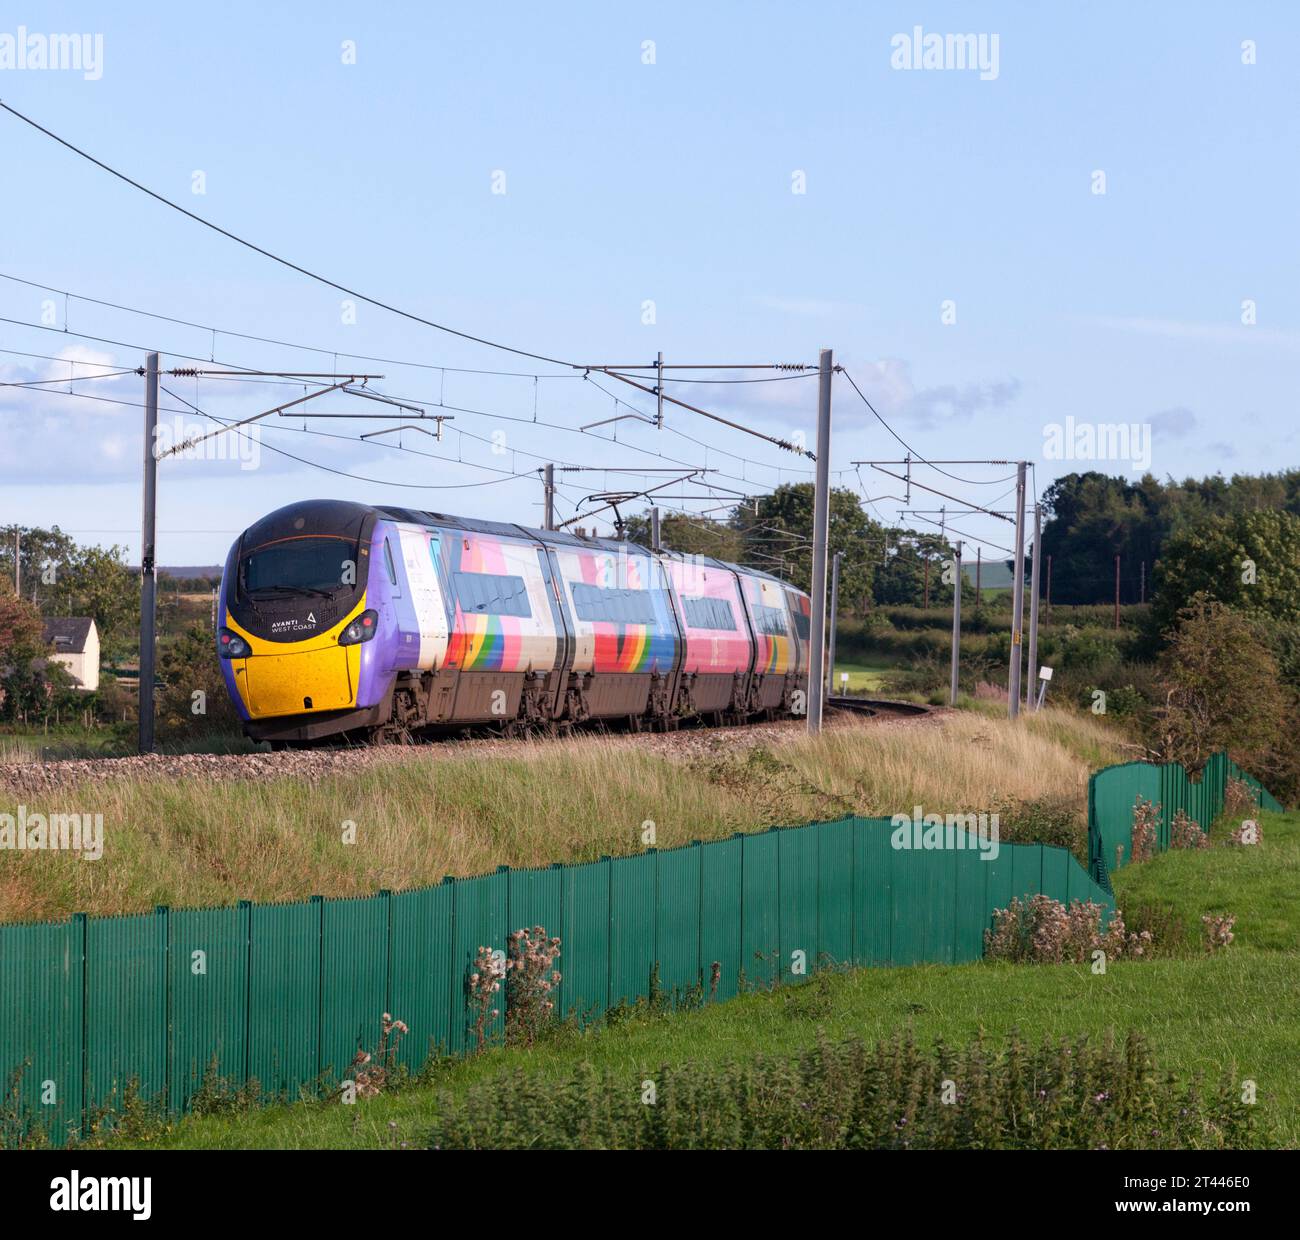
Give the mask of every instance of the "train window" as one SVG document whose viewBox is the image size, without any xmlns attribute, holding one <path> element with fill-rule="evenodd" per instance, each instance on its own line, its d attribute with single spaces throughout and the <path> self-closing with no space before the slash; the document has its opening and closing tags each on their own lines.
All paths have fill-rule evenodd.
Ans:
<svg viewBox="0 0 1300 1240">
<path fill-rule="evenodd" d="M 796 632 L 800 640 L 807 641 L 810 636 L 810 616 L 797 609 L 796 608 L 793 612 Z"/>
<path fill-rule="evenodd" d="M 728 601 L 720 598 L 702 597 L 681 597 L 687 623 L 691 628 L 736 631 L 736 626 L 733 609 Z"/>
<path fill-rule="evenodd" d="M 528 617 L 532 614 L 523 577 L 458 571 L 454 574 L 456 592 L 462 611 L 468 613 Z"/>
<path fill-rule="evenodd" d="M 389 540 L 385 537 L 384 544 L 384 554 L 387 573 L 391 584 L 396 585 L 398 581 Z"/>
<path fill-rule="evenodd" d="M 577 618 L 587 622 L 603 622 L 654 626 L 658 623 L 650 591 L 625 588 L 606 589 L 585 583 L 571 583 L 571 589 Z"/>
<path fill-rule="evenodd" d="M 758 632 L 763 635 L 785 637 L 789 635 L 786 609 L 757 604 L 753 608 L 755 623 Z"/>
</svg>

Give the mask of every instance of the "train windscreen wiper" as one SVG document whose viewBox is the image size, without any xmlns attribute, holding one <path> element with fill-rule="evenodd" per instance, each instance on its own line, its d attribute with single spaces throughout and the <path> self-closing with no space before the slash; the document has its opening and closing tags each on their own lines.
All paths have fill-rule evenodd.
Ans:
<svg viewBox="0 0 1300 1240">
<path fill-rule="evenodd" d="M 272 584 L 244 591 L 247 597 L 253 599 L 274 592 L 278 595 L 282 594 L 295 595 L 309 594 L 328 599 L 334 597 L 332 592 L 317 587 L 305 586 L 288 586 L 277 584 Z"/>
</svg>

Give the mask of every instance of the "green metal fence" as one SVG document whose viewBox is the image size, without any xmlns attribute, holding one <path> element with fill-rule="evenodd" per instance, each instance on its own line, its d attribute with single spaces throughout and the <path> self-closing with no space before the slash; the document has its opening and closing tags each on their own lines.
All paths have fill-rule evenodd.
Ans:
<svg viewBox="0 0 1300 1240">
<path fill-rule="evenodd" d="M 1181 809 L 1206 832 L 1223 808 L 1227 779 L 1243 779 L 1255 793 L 1262 809 L 1279 813 L 1282 807 L 1258 780 L 1242 771 L 1224 752 L 1211 757 L 1195 782 L 1178 763 L 1160 765 L 1136 762 L 1107 767 L 1090 778 L 1088 804 L 1090 877 L 1110 892 L 1109 871 L 1131 860 L 1133 812 L 1138 797 L 1160 807 L 1157 826 L 1157 851 L 1169 849 L 1173 819 Z"/>
<path fill-rule="evenodd" d="M 665 990 L 709 984 L 716 961 L 718 998 L 734 996 L 743 985 L 796 982 L 825 962 L 875 965 L 970 961 L 979 958 L 994 909 L 1040 891 L 1061 900 L 1113 901 L 1066 850 L 1042 845 L 1005 845 L 991 862 L 975 849 L 896 850 L 889 819 L 847 818 L 586 864 L 513 870 L 361 899 L 312 899 L 304 903 L 182 910 L 0 927 L 0 1071 L 18 1076 L 21 1110 L 61 1140 L 97 1108 L 116 1104 L 129 1083 L 176 1114 L 186 1109 L 210 1064 L 229 1082 L 257 1081 L 268 1099 L 345 1077 L 357 1048 L 374 1049 L 382 1013 L 390 1012 L 410 1025 L 399 1058 L 415 1067 L 434 1049 L 456 1055 L 474 1044 L 467 980 L 479 945 L 504 950 L 511 930 L 539 925 L 562 939 L 560 1011 L 584 1020 L 648 994 L 654 968 Z"/>
</svg>

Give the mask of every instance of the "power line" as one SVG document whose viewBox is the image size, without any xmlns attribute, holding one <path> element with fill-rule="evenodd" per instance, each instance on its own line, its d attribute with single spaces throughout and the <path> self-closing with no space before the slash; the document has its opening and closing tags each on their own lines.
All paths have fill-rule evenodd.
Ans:
<svg viewBox="0 0 1300 1240">
<path fill-rule="evenodd" d="M 307 344 L 284 341 L 247 332 L 226 329 L 132 306 L 65 290 L 0 271 L 2 279 L 74 300 L 201 331 L 217 336 L 223 336 L 324 355 L 442 372 L 524 378 L 577 380 L 584 376 L 577 373 L 546 374 L 478 368 L 455 367 L 433 363 L 349 353 L 342 350 Z"/>
<path fill-rule="evenodd" d="M 198 362 L 216 362 L 239 369 L 246 369 L 226 360 L 210 357 L 206 358 L 173 349 L 156 349 L 152 346 L 97 335 L 86 332 L 0 316 L 0 323 L 68 336 L 118 348 L 144 352 L 157 351 L 172 357 Z M 447 408 L 473 415 L 576 434 L 591 434 L 576 427 L 518 416 L 447 404 L 441 400 L 422 397 L 398 396 L 394 398 L 434 407 Z M 706 450 L 741 461 L 743 465 L 794 472 L 798 471 L 754 461 L 711 445 L 670 427 L 665 427 L 670 431 Z M 683 466 L 689 466 L 689 462 L 682 461 L 667 454 L 632 442 L 592 435 L 603 442 L 612 443 L 638 453 Z M 593 380 L 589 380 L 593 386 L 615 401 L 630 409 L 634 408 Z M 748 484 L 750 479 L 717 470 L 719 477 Z M 280 381 L 267 378 L 254 381 L 273 385 Z M 228 377 L 227 382 L 252 381 Z M 62 361 L 72 359 L 48 358 L 47 360 Z M 100 363 L 81 362 L 85 365 L 99 365 Z M 132 405 L 136 402 L 110 402 Z M 167 412 L 184 412 L 172 409 Z M 577 377 L 591 379 L 587 375 Z M 25 356 L 46 356 L 21 354 Z M 295 383 L 288 386 L 300 386 Z"/>
<path fill-rule="evenodd" d="M 40 380 L 0 382 L 0 388 L 37 389 L 56 384 L 59 385 L 115 378 L 125 374 L 134 373 L 134 368 L 125 368 L 104 374 L 80 376 L 69 375 L 65 377 Z M 55 359 L 71 361 L 73 359 Z"/>
<path fill-rule="evenodd" d="M 953 474 L 932 463 L 918 453 L 897 433 L 874 407 L 847 370 L 841 367 L 840 371 L 848 381 L 864 404 L 893 438 L 905 448 L 911 457 L 953 480 L 969 485 L 987 485 L 1007 479 L 987 480 L 973 480 Z"/>
<path fill-rule="evenodd" d="M 165 206 L 240 245 L 308 278 L 366 303 L 436 330 L 489 347 L 550 364 L 582 369 L 571 362 L 507 345 L 433 321 L 359 292 L 278 255 L 202 217 L 152 190 L 50 130 L 16 109 L 0 100 L 1 108 L 80 157 Z"/>
</svg>

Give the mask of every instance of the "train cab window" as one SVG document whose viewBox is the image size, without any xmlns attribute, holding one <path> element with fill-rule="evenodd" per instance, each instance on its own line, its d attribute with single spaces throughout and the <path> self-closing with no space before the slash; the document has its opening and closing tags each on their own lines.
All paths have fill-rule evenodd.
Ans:
<svg viewBox="0 0 1300 1240">
<path fill-rule="evenodd" d="M 792 611 L 796 633 L 801 642 L 809 640 L 810 634 L 810 617 L 797 608 Z"/>
<path fill-rule="evenodd" d="M 387 573 L 391 584 L 396 587 L 398 580 L 389 539 L 385 538 L 384 543 L 384 556 Z"/>
<path fill-rule="evenodd" d="M 518 576 L 458 571 L 454 574 L 456 593 L 463 612 L 504 616 L 528 617 L 532 615 L 524 579 Z"/>
<path fill-rule="evenodd" d="M 603 588 L 585 583 L 570 583 L 577 618 L 586 622 L 600 622 L 654 626 L 658 623 L 650 591 L 625 588 Z"/>
<path fill-rule="evenodd" d="M 691 628 L 731 631 L 736 631 L 735 617 L 731 605 L 726 599 L 707 597 L 685 597 L 681 599 L 687 623 Z"/>
</svg>

